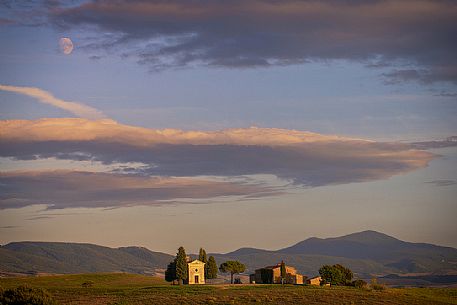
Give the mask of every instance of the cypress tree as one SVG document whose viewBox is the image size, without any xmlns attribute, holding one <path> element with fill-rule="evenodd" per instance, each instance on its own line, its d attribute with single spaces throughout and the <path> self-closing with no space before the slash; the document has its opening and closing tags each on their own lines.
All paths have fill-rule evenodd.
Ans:
<svg viewBox="0 0 457 305">
<path fill-rule="evenodd" d="M 205 279 L 206 278 L 208 278 L 207 275 L 208 270 L 207 265 L 208 259 L 207 261 L 207 256 L 206 251 L 202 248 L 200 248 L 199 252 L 199 256 L 198 260 L 199 260 L 204 263 L 205 263 L 204 270 Z"/>
<path fill-rule="evenodd" d="M 185 250 L 182 246 L 178 249 L 178 252 L 176 258 L 176 276 L 179 285 L 183 283 L 188 277 L 188 268 Z"/>
<path fill-rule="evenodd" d="M 173 260 L 173 261 L 169 263 L 165 272 L 165 280 L 173 283 L 173 285 L 175 284 L 176 276 L 176 260 Z"/>
<path fill-rule="evenodd" d="M 207 256 L 206 251 L 202 248 L 200 248 L 199 253 L 199 257 L 198 259 L 203 262 L 206 263 L 207 263 Z"/>
<path fill-rule="evenodd" d="M 214 257 L 212 256 L 210 256 L 208 260 L 207 266 L 208 267 L 204 270 L 208 272 L 207 273 L 206 277 L 209 279 L 213 279 L 217 278 L 218 270 L 218 268 Z M 205 266 L 206 268 L 206 265 Z"/>
<path fill-rule="evenodd" d="M 281 261 L 280 269 L 281 283 L 282 284 L 284 284 L 284 281 L 286 277 L 286 267 L 284 261 Z"/>
</svg>

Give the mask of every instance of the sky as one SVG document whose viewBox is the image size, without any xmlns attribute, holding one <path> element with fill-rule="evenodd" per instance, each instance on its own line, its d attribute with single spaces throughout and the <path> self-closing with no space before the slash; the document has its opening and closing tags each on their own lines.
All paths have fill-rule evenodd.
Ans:
<svg viewBox="0 0 457 305">
<path fill-rule="evenodd" d="M 87 242 L 115 247 L 133 245 L 174 254 L 181 244 L 192 253 L 204 246 L 208 252 L 228 252 L 244 246 L 278 250 L 310 237 L 333 237 L 364 230 L 376 230 L 404 240 L 457 247 L 457 78 L 457 3 L 445 0 L 427 1 L 360 0 L 340 1 L 295 0 L 171 1 L 146 0 L 124 1 L 0 1 L 0 244 L 21 240 Z"/>
</svg>

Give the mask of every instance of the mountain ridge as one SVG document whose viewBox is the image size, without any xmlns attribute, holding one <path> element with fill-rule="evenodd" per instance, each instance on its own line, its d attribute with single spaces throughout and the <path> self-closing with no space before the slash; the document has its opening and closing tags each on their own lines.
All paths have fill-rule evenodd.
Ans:
<svg viewBox="0 0 457 305">
<path fill-rule="evenodd" d="M 246 264 L 249 272 L 266 265 L 271 265 L 283 260 L 295 267 L 303 274 L 316 275 L 318 268 L 324 264 L 333 264 L 340 263 L 349 267 L 357 274 L 368 277 L 372 275 L 402 274 L 417 273 L 457 274 L 457 249 L 424 243 L 410 243 L 376 231 L 368 230 L 338 237 L 324 238 L 311 237 L 288 247 L 277 250 L 269 250 L 245 247 L 224 254 L 216 253 L 208 253 L 214 256 L 219 263 L 225 260 L 238 260 Z M 160 273 L 174 257 L 170 254 L 152 251 L 144 247 L 133 246 L 113 248 L 87 243 L 53 242 L 43 242 L 26 241 L 22 242 L 13 242 L 0 247 L 0 272 L 41 273 L 125 272 L 145 274 L 153 274 Z"/>
</svg>

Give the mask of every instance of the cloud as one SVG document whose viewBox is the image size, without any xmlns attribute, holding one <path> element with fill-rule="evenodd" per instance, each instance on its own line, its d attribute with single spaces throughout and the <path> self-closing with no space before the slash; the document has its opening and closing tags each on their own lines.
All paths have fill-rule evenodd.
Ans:
<svg viewBox="0 0 457 305">
<path fill-rule="evenodd" d="M 14 24 L 28 26 L 42 26 L 47 24 L 48 20 L 47 15 L 50 9 L 51 9 L 63 6 L 63 1 L 57 0 L 25 0 L 21 1 L 9 0 L 0 0 L 0 17 L 4 17 L 6 15 L 9 21 L 9 23 Z"/>
<path fill-rule="evenodd" d="M 31 221 L 38 220 L 47 219 L 51 219 L 55 217 L 49 216 L 35 216 L 33 217 L 25 219 Z"/>
<path fill-rule="evenodd" d="M 228 177 L 264 174 L 272 175 L 292 182 L 298 185 L 315 186 L 377 180 L 412 171 L 426 166 L 433 157 L 432 153 L 414 149 L 408 144 L 370 141 L 291 130 L 268 128 L 231 129 L 219 131 L 207 131 L 155 130 L 124 125 L 110 121 L 92 121 L 81 119 L 44 119 L 34 121 L 22 120 L 0 121 L 0 156 L 26 160 L 41 158 L 52 158 L 75 160 L 94 160 L 108 164 L 117 163 L 138 162 L 148 165 L 138 169 L 137 173 L 143 175 L 183 177 L 210 176 Z"/>
<path fill-rule="evenodd" d="M 457 92 L 445 92 L 443 91 L 441 92 L 433 95 L 435 96 L 446 97 L 450 97 L 452 98 L 457 97 Z"/>
<path fill-rule="evenodd" d="M 87 48 L 116 50 L 128 44 L 130 52 L 121 55 L 136 57 L 140 63 L 147 64 L 153 69 L 187 66 L 198 64 L 240 68 L 279 65 L 299 64 L 310 61 L 349 60 L 364 62 L 374 67 L 407 66 L 384 75 L 393 81 L 416 80 L 429 83 L 439 81 L 457 82 L 457 48 L 456 35 L 457 5 L 455 1 L 441 0 L 434 1 L 426 0 L 397 1 L 393 0 L 345 1 L 292 0 L 274 1 L 268 0 L 198 1 L 176 0 L 168 1 L 122 0 L 116 1 L 96 0 L 83 2 L 78 5 L 48 8 L 48 17 L 51 23 L 67 30 L 91 27 L 98 36 L 93 40 L 87 41 Z"/>
<path fill-rule="evenodd" d="M 438 187 L 445 186 L 450 186 L 457 185 L 457 181 L 453 180 L 445 179 L 440 179 L 438 180 L 428 181 L 425 183 L 433 184 L 435 186 L 440 186 Z"/>
<path fill-rule="evenodd" d="M 56 98 L 50 93 L 41 89 L 33 87 L 24 87 L 4 85 L 0 85 L 0 90 L 22 94 L 38 99 L 42 103 L 51 105 L 58 108 L 65 110 L 76 115 L 76 116 L 91 119 L 99 119 L 106 118 L 104 114 L 98 110 L 89 106 L 85 105 L 81 103 L 71 102 Z"/>
<path fill-rule="evenodd" d="M 428 69 L 412 69 L 394 70 L 390 72 L 381 74 L 386 78 L 386 84 L 395 84 L 403 82 L 417 81 L 423 84 L 430 84 L 439 81 L 454 80 L 452 81 L 457 82 L 457 66 L 449 66 L 447 67 L 431 67 Z"/>
<path fill-rule="evenodd" d="M 453 147 L 457 146 L 457 136 L 452 136 L 442 140 L 427 141 L 417 142 L 411 143 L 412 146 L 418 149 L 429 149 L 438 148 Z"/>
<path fill-rule="evenodd" d="M 0 18 L 0 26 L 14 24 L 14 21 L 12 20 L 7 19 L 3 18 Z"/>
<path fill-rule="evenodd" d="M 36 204 L 47 204 L 49 209 L 78 208 L 112 208 L 143 205 L 160 205 L 172 200 L 187 199 L 214 199 L 223 196 L 248 196 L 248 198 L 257 198 L 281 193 L 273 188 L 258 184 L 244 184 L 233 182 L 213 181 L 206 179 L 165 177 L 152 177 L 106 173 L 81 172 L 73 171 L 26 171 L 20 172 L 14 172 L 0 173 L 0 209 L 18 208 Z"/>
<path fill-rule="evenodd" d="M 124 144 L 135 146 L 148 146 L 160 144 L 218 145 L 288 145 L 314 142 L 343 141 L 349 140 L 367 142 L 371 141 L 353 139 L 330 135 L 323 135 L 315 133 L 274 128 L 259 128 L 255 127 L 240 129 L 228 129 L 220 131 L 185 131 L 177 129 L 151 129 L 121 124 L 111 120 L 91 120 L 75 118 L 58 118 L 54 119 L 24 120 L 6 120 L 0 121 L 1 140 L 17 140 L 54 141 L 95 141 Z"/>
</svg>

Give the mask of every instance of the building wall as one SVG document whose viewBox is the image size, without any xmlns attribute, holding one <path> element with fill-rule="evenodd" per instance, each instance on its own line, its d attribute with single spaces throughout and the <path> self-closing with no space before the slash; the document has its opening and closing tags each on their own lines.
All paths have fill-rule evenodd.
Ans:
<svg viewBox="0 0 457 305">
<path fill-rule="evenodd" d="M 313 285 L 319 286 L 321 281 L 321 277 L 317 277 L 309 279 L 307 281 L 308 284 Z"/>
<path fill-rule="evenodd" d="M 273 271 L 270 269 L 266 268 L 263 268 L 255 270 L 255 282 L 259 284 L 262 284 L 273 283 Z M 271 282 L 264 282 L 262 279 L 262 272 L 269 273 L 270 281 Z"/>
<path fill-rule="evenodd" d="M 254 284 L 257 283 L 256 280 L 256 274 L 250 274 L 249 276 L 249 280 L 250 284 Z"/>
<path fill-rule="evenodd" d="M 256 284 L 260 284 L 264 282 L 262 282 L 261 273 L 261 269 L 256 269 L 258 270 L 255 270 L 254 276 L 254 280 Z"/>
<path fill-rule="evenodd" d="M 273 283 L 281 283 L 280 268 L 276 268 L 272 269 L 273 271 Z M 287 267 L 286 270 L 287 272 Z"/>
<path fill-rule="evenodd" d="M 293 283 L 292 276 L 293 278 L 296 274 L 296 269 L 292 267 L 286 266 L 286 275 L 285 282 L 288 283 Z M 276 283 L 280 284 L 281 282 L 281 270 L 280 266 L 273 269 L 273 273 L 274 283 Z"/>
<path fill-rule="evenodd" d="M 297 274 L 296 274 L 292 276 L 292 284 L 303 284 L 303 275 Z"/>
<path fill-rule="evenodd" d="M 205 284 L 204 267 L 205 263 L 201 262 L 202 261 L 195 260 L 195 261 L 188 263 L 188 284 L 201 284 Z M 196 281 L 196 275 L 198 278 L 198 283 Z"/>
</svg>

